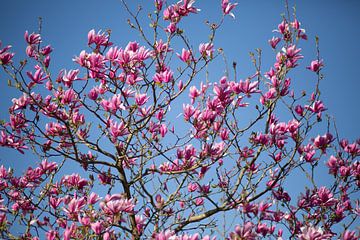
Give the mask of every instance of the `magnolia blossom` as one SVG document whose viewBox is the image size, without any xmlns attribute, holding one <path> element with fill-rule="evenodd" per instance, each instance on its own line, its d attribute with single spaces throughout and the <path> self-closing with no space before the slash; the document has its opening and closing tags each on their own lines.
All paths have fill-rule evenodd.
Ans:
<svg viewBox="0 0 360 240">
<path fill-rule="evenodd" d="M 301 240 L 323 240 L 330 239 L 332 236 L 332 234 L 328 233 L 324 233 L 324 231 L 320 228 L 316 228 L 311 226 L 309 227 L 306 226 L 301 228 L 301 233 L 296 236 Z"/>
<path fill-rule="evenodd" d="M 277 37 L 274 37 L 268 41 L 272 48 L 275 49 L 277 45 L 281 40 L 281 39 Z"/>
<path fill-rule="evenodd" d="M 31 80 L 32 81 L 29 85 L 29 87 L 31 87 L 36 84 L 43 84 L 44 82 L 44 80 L 48 79 L 49 76 L 44 73 L 40 66 L 36 65 L 35 67 L 36 71 L 33 75 L 33 73 L 28 71 L 27 74 L 27 75 Z"/>
<path fill-rule="evenodd" d="M 2 42 L 0 40 L 0 65 L 6 65 L 12 62 L 12 58 L 13 58 L 15 54 L 13 53 L 8 52 L 8 51 L 11 47 L 11 45 L 6 46 L 5 48 L 1 49 Z"/>
<path fill-rule="evenodd" d="M 40 34 L 33 33 L 29 34 L 27 30 L 24 35 L 24 38 L 26 42 L 30 45 L 35 45 L 40 43 L 41 42 L 41 38 Z"/>
<path fill-rule="evenodd" d="M 231 11 L 236 7 L 238 3 L 229 3 L 229 0 L 222 0 L 221 7 L 222 5 L 223 14 L 225 15 L 229 15 L 234 18 L 235 18 L 235 16 Z"/>
<path fill-rule="evenodd" d="M 75 69 L 77 70 L 71 70 L 67 72 L 65 69 L 62 79 L 62 82 L 63 80 L 65 86 L 70 87 L 71 87 L 74 81 L 79 79 L 77 75 L 78 75 L 79 71 L 79 69 Z"/>
<path fill-rule="evenodd" d="M 97 34 L 94 29 L 93 29 L 88 32 L 88 45 L 89 45 L 95 44 L 97 49 L 98 48 L 101 46 L 111 46 L 112 44 L 113 43 L 109 42 L 109 35 L 105 33 L 102 33 L 100 29 Z"/>
<path fill-rule="evenodd" d="M 310 63 L 312 64 L 306 68 L 314 72 L 319 72 L 322 67 L 324 66 L 323 61 L 324 60 L 314 60 Z"/>
<path fill-rule="evenodd" d="M 213 48 L 213 44 L 211 43 L 201 43 L 199 46 L 199 51 L 202 56 L 203 57 L 207 57 L 212 58 L 213 56 L 214 49 Z"/>
<path fill-rule="evenodd" d="M 123 195 L 117 194 L 113 194 L 115 195 L 106 195 L 105 200 L 99 204 L 101 208 L 106 214 L 111 215 L 116 215 L 122 212 L 124 212 L 128 213 L 132 212 L 135 206 L 132 199 L 127 199 L 122 196 Z"/>
<path fill-rule="evenodd" d="M 190 64 L 191 59 L 192 55 L 190 50 L 187 50 L 183 48 L 182 51 L 182 53 L 180 54 L 177 53 L 177 56 L 184 62 L 188 64 Z"/>
</svg>

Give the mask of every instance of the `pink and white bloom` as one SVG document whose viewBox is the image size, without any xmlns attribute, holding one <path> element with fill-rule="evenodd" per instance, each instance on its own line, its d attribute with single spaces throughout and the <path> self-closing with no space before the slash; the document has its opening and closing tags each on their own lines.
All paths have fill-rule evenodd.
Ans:
<svg viewBox="0 0 360 240">
<path fill-rule="evenodd" d="M 90 224 L 91 228 L 95 233 L 96 235 L 100 235 L 103 230 L 103 223 L 99 221 L 98 221 L 94 223 L 92 223 Z"/>
<path fill-rule="evenodd" d="M 26 42 L 30 45 L 35 45 L 40 43 L 41 42 L 41 38 L 40 34 L 31 33 L 30 36 L 27 30 L 24 35 L 24 38 Z"/>
<path fill-rule="evenodd" d="M 176 53 L 177 56 L 184 62 L 188 64 L 190 64 L 191 59 L 192 55 L 190 50 L 187 50 L 183 48 L 181 54 Z"/>
<path fill-rule="evenodd" d="M 135 101 L 138 106 L 141 106 L 145 104 L 149 99 L 149 97 L 147 97 L 146 93 L 142 94 L 135 94 Z"/>
<path fill-rule="evenodd" d="M 123 195 L 117 194 L 113 194 L 115 195 L 106 195 L 104 201 L 100 203 L 100 207 L 104 212 L 105 214 L 113 216 L 123 212 L 129 213 L 132 212 L 135 206 L 132 199 L 127 199 L 122 196 Z"/>
<path fill-rule="evenodd" d="M 212 58 L 213 56 L 214 49 L 213 48 L 213 44 L 211 43 L 201 43 L 199 46 L 199 51 L 202 56 L 203 57 L 207 57 Z"/>
<path fill-rule="evenodd" d="M 229 3 L 229 0 L 222 0 L 221 7 L 222 5 L 222 10 L 224 15 L 229 15 L 233 18 L 235 18 L 235 16 L 231 11 L 239 4 L 237 3 Z"/>
<path fill-rule="evenodd" d="M 313 60 L 310 65 L 311 66 L 309 66 L 306 68 L 312 71 L 317 73 L 318 72 L 319 72 L 324 65 L 323 62 L 323 60 Z"/>
<path fill-rule="evenodd" d="M 7 45 L 9 46 L 4 47 L 6 48 L 0 49 L 0 60 L 0 65 L 6 65 L 12 62 L 12 58 L 13 58 L 15 54 L 13 53 L 8 52 L 8 51 L 11 47 L 11 45 Z M 1 48 L 2 44 L 1 40 L 0 43 L 0 47 Z"/>
<path fill-rule="evenodd" d="M 277 37 L 274 37 L 268 41 L 272 48 L 275 49 L 277 45 L 281 40 L 281 39 Z"/>
<path fill-rule="evenodd" d="M 122 121 L 119 123 L 111 119 L 110 121 L 109 119 L 109 131 L 114 141 L 117 138 L 125 135 L 128 134 L 128 131 L 123 121 Z"/>
</svg>

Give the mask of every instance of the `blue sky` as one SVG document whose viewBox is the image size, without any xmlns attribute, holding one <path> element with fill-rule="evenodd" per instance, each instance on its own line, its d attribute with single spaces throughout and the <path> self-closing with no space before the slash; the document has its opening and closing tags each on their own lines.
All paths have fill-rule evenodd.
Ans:
<svg viewBox="0 0 360 240">
<path fill-rule="evenodd" d="M 360 88 L 360 81 L 358 77 L 358 56 L 360 52 L 358 41 L 360 34 L 360 16 L 357 12 L 360 8 L 360 1 L 353 0 L 343 1 L 333 0 L 319 1 L 304 0 L 300 1 L 289 1 L 290 6 L 296 5 L 297 15 L 309 37 L 308 41 L 302 44 L 305 66 L 316 58 L 315 35 L 319 36 L 321 56 L 324 60 L 325 65 L 324 72 L 325 78 L 321 83 L 321 91 L 322 99 L 328 109 L 327 113 L 335 117 L 340 136 L 354 140 L 360 136 L 359 126 L 360 118 L 358 92 Z M 78 67 L 72 62 L 72 58 L 82 50 L 87 48 L 87 34 L 89 30 L 112 29 L 112 40 L 114 44 L 123 47 L 130 41 L 139 40 L 138 33 L 129 29 L 126 21 L 129 17 L 123 8 L 119 0 L 97 1 L 93 0 L 81 1 L 74 1 L 19 0 L 15 1 L 1 1 L 2 19 L 0 23 L 0 39 L 4 45 L 13 45 L 13 50 L 16 54 L 17 61 L 24 56 L 25 43 L 23 36 L 25 30 L 32 32 L 38 30 L 38 16 L 43 18 L 42 37 L 45 44 L 51 44 L 54 49 L 51 63 L 54 77 L 60 69 L 69 69 Z M 237 61 L 239 78 L 244 78 L 252 74 L 253 70 L 248 53 L 256 48 L 263 48 L 263 61 L 264 71 L 270 67 L 274 60 L 274 55 L 267 42 L 273 35 L 272 31 L 281 21 L 281 13 L 285 12 L 284 1 L 254 0 L 238 0 L 239 4 L 235 11 L 236 19 L 226 18 L 223 27 L 218 33 L 215 45 L 224 49 L 228 62 Z M 199 14 L 189 17 L 180 25 L 186 32 L 194 46 L 207 41 L 208 32 L 204 24 L 205 19 L 215 20 L 222 16 L 218 0 L 199 0 L 195 5 L 202 10 Z M 18 97 L 19 93 L 7 87 L 7 78 L 1 71 L 0 76 L 1 99 L 0 104 L 0 119 L 8 119 L 7 110 L 13 97 Z M 304 69 L 293 77 L 293 82 L 298 90 L 302 89 L 309 90 L 315 83 L 316 75 Z M 19 166 L 24 164 L 14 159 L 19 157 L 17 152 L 0 148 L 0 164 Z M 146 13 L 153 10 L 152 1 L 148 0 L 137 1 L 144 6 L 142 22 L 147 23 Z M 213 81 L 217 81 L 219 76 L 224 75 L 224 68 L 209 69 Z M 132 9 L 136 8 L 135 1 L 129 1 Z M 21 159 L 28 158 L 22 155 Z"/>
</svg>

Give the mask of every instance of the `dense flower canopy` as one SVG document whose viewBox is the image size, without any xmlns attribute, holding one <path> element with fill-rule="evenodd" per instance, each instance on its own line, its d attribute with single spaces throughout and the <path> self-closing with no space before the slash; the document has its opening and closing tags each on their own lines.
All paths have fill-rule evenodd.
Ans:
<svg viewBox="0 0 360 240">
<path fill-rule="evenodd" d="M 210 34 L 209 38 L 195 47 L 182 28 L 182 21 L 200 12 L 194 0 L 184 0 L 173 3 L 155 0 L 149 16 L 152 35 L 148 35 L 139 21 L 142 8 L 134 12 L 126 1 L 120 1 L 131 18 L 128 22 L 130 28 L 138 32 L 140 37 L 124 46 L 118 46 L 111 38 L 111 31 L 90 29 L 87 36 L 87 47 L 72 59 L 75 68 L 53 72 L 52 67 L 52 47 L 46 43 L 46 37 L 38 33 L 25 31 L 26 59 L 19 63 L 10 46 L 0 46 L 0 66 L 10 79 L 9 84 L 18 90 L 19 95 L 12 100 L 9 116 L 0 126 L 0 146 L 14 149 L 23 154 L 33 153 L 38 159 L 37 166 L 26 168 L 20 177 L 4 164 L 0 168 L 0 234 L 3 239 L 190 239 L 310 239 L 315 240 L 336 238 L 354 240 L 360 237 L 355 228 L 360 214 L 358 194 L 360 185 L 360 140 L 339 139 L 335 124 L 324 116 L 327 110 L 319 91 L 325 60 L 321 59 L 318 45 L 317 58 L 305 63 L 301 44 L 309 38 L 295 14 L 282 17 L 274 32 L 269 31 L 269 48 L 273 49 L 273 64 L 265 67 L 261 65 L 261 49 L 250 55 L 254 69 L 253 73 L 240 79 L 237 72 L 237 63 L 233 63 L 233 75 L 228 72 L 218 79 L 203 78 L 201 74 L 217 67 L 216 61 L 224 57 L 224 49 L 216 45 L 217 33 L 227 18 L 234 19 L 238 3 L 221 0 L 218 5 L 221 17 L 217 23 L 206 23 Z M 313 91 L 308 94 L 294 88 L 292 83 L 298 80 L 295 73 L 298 68 L 306 69 L 314 75 Z M 286 185 L 288 178 L 300 172 L 311 183 L 310 187 L 300 186 L 300 195 Z M 319 185 L 314 176 L 318 170 L 326 168 L 332 185 Z M 222 233 L 219 229 L 221 216 L 234 220 Z M 78 166 L 78 170 L 63 167 L 70 162 Z"/>
</svg>

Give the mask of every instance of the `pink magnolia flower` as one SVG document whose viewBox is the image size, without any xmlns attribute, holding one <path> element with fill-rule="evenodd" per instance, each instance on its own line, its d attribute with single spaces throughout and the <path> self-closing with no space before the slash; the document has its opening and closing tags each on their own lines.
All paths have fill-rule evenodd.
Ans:
<svg viewBox="0 0 360 240">
<path fill-rule="evenodd" d="M 177 27 L 175 23 L 171 22 L 167 27 L 165 30 L 167 32 L 171 34 L 175 33 L 177 29 Z"/>
<path fill-rule="evenodd" d="M 327 165 L 329 169 L 329 173 L 336 175 L 340 166 L 341 161 L 336 158 L 332 154 L 326 164 Z"/>
<path fill-rule="evenodd" d="M 173 4 L 169 6 L 164 10 L 163 15 L 164 20 L 169 20 L 174 23 L 178 23 L 181 19 L 183 17 L 187 16 L 191 13 L 196 13 L 201 10 L 194 7 L 193 6 L 194 2 L 195 3 L 195 0 L 181 0 L 175 4 Z"/>
<path fill-rule="evenodd" d="M 212 58 L 213 56 L 214 49 L 213 48 L 213 44 L 211 43 L 201 43 L 199 46 L 199 51 L 202 57 L 207 57 Z"/>
<path fill-rule="evenodd" d="M 98 174 L 98 178 L 101 184 L 106 185 L 106 184 L 110 184 L 112 179 L 110 175 L 109 177 L 109 174 L 105 172 L 100 172 L 102 173 Z"/>
<path fill-rule="evenodd" d="M 329 145 L 333 140 L 333 136 L 329 133 L 326 134 L 322 136 L 318 135 L 313 141 L 314 142 L 314 146 L 319 149 L 324 153 L 326 152 L 326 150 L 329 146 Z"/>
<path fill-rule="evenodd" d="M 257 227 L 256 228 L 256 232 L 259 233 L 264 237 L 268 234 L 272 234 L 274 232 L 275 228 L 275 226 L 268 227 L 266 224 L 267 223 L 258 223 Z"/>
<path fill-rule="evenodd" d="M 12 62 L 12 58 L 13 58 L 15 54 L 13 53 L 8 52 L 8 51 L 11 47 L 11 45 L 7 45 L 9 46 L 4 47 L 6 48 L 0 49 L 0 60 L 0 65 L 6 65 Z M 1 48 L 2 44 L 1 40 L 0 43 L 0 47 Z"/>
<path fill-rule="evenodd" d="M 13 110 L 15 111 L 16 110 L 25 108 L 30 102 L 30 97 L 25 93 L 23 93 L 23 95 L 17 99 L 18 98 L 13 98 L 12 101 L 13 104 L 12 109 Z"/>
<path fill-rule="evenodd" d="M 146 224 L 146 218 L 142 215 L 137 215 L 135 216 L 135 220 L 137 227 L 138 231 L 141 232 L 142 232 L 144 227 Z"/>
<path fill-rule="evenodd" d="M 359 239 L 360 236 L 355 233 L 357 232 L 353 231 L 346 230 L 343 234 L 341 239 L 344 240 L 355 240 Z"/>
<path fill-rule="evenodd" d="M 89 195 L 89 196 L 87 200 L 87 203 L 93 205 L 101 199 L 98 194 L 97 194 L 93 192 Z"/>
<path fill-rule="evenodd" d="M 48 159 L 44 159 L 41 163 L 40 165 L 40 169 L 45 173 L 49 173 L 55 171 L 57 168 L 58 167 L 56 162 L 52 162 L 50 163 L 46 160 Z"/>
<path fill-rule="evenodd" d="M 105 214 L 113 216 L 118 214 L 122 212 L 126 212 L 128 213 L 132 212 L 135 206 L 132 199 L 127 199 L 122 196 L 123 195 L 117 194 L 113 194 L 115 195 L 106 195 L 104 201 L 100 203 L 100 207 L 104 212 Z"/>
<path fill-rule="evenodd" d="M 301 233 L 297 235 L 298 239 L 303 240 L 323 240 L 330 239 L 332 236 L 332 234 L 328 233 L 324 233 L 324 232 L 321 228 L 317 228 L 310 226 L 311 227 L 306 226 L 301 228 Z"/>
<path fill-rule="evenodd" d="M 94 29 L 93 29 L 88 32 L 88 45 L 95 44 L 96 46 L 96 48 L 100 48 L 100 46 L 111 46 L 112 44 L 113 43 L 109 42 L 109 35 L 101 32 L 101 29 L 97 34 Z"/>
<path fill-rule="evenodd" d="M 351 168 L 348 166 L 341 166 L 339 170 L 340 175 L 344 177 L 348 177 L 349 176 L 351 172 Z"/>
<path fill-rule="evenodd" d="M 88 54 L 84 51 L 86 50 L 84 50 L 80 52 L 79 56 L 74 58 L 73 61 L 84 67 L 89 67 L 88 64 Z"/>
<path fill-rule="evenodd" d="M 180 79 L 177 85 L 180 92 L 181 91 L 182 91 L 184 87 L 182 80 Z"/>
<path fill-rule="evenodd" d="M 79 79 L 77 75 L 78 75 L 79 71 L 79 69 L 75 69 L 77 70 L 71 70 L 67 72 L 65 69 L 62 79 L 62 83 L 63 82 L 65 86 L 70 87 L 71 87 L 74 81 Z"/>
<path fill-rule="evenodd" d="M 98 97 L 98 88 L 95 87 L 93 88 L 89 91 L 88 96 L 91 100 L 96 100 Z"/>
<path fill-rule="evenodd" d="M 50 46 L 52 45 L 48 45 L 40 49 L 40 53 L 43 55 L 45 55 L 45 56 L 50 54 L 53 50 L 54 49 Z"/>
<path fill-rule="evenodd" d="M 160 54 L 160 57 L 162 57 L 164 53 L 169 52 L 171 52 L 173 49 L 169 47 L 168 43 L 164 42 L 161 38 L 160 40 L 156 41 L 155 45 L 156 49 L 155 53 Z"/>
<path fill-rule="evenodd" d="M 256 240 L 258 235 L 258 234 L 253 231 L 254 230 L 254 226 L 252 222 L 246 222 L 243 227 L 238 225 L 235 227 L 235 231 L 231 232 L 229 235 L 228 240 L 244 239 L 249 240 Z"/>
<path fill-rule="evenodd" d="M 36 65 L 35 67 L 36 71 L 33 75 L 33 73 L 28 71 L 27 74 L 27 75 L 32 81 L 29 85 L 30 88 L 36 84 L 43 84 L 43 81 L 47 79 L 50 76 L 46 75 L 43 75 L 46 73 L 44 73 L 39 65 Z"/>
<path fill-rule="evenodd" d="M 146 93 L 142 94 L 135 94 L 135 101 L 138 106 L 142 106 L 143 105 L 148 101 L 149 97 L 147 97 Z"/>
<path fill-rule="evenodd" d="M 80 175 L 75 173 L 71 175 L 67 175 L 62 178 L 61 183 L 70 188 L 76 188 L 80 190 L 84 188 L 84 187 L 88 185 L 88 181 L 85 179 L 80 177 Z"/>
<path fill-rule="evenodd" d="M 280 38 L 276 37 L 271 37 L 273 38 L 268 41 L 272 48 L 275 49 L 277 45 L 281 40 Z"/>
<path fill-rule="evenodd" d="M 103 234 L 102 238 L 103 236 L 103 240 L 111 240 L 115 238 L 116 237 L 112 237 L 114 236 L 108 231 L 107 231 Z"/>
<path fill-rule="evenodd" d="M 46 127 L 46 133 L 50 136 L 61 136 L 67 133 L 67 127 L 59 123 L 49 122 L 51 123 L 47 123 L 45 129 Z"/>
<path fill-rule="evenodd" d="M 229 3 L 229 0 L 222 0 L 221 7 L 222 5 L 222 10 L 224 15 L 229 15 L 234 18 L 235 18 L 235 16 L 231 11 L 239 4 L 237 3 Z"/>
<path fill-rule="evenodd" d="M 287 33 L 285 32 L 289 31 L 289 25 L 284 19 L 278 26 L 278 30 L 275 30 L 282 34 Z"/>
<path fill-rule="evenodd" d="M 190 96 L 192 104 L 193 104 L 195 100 L 199 95 L 200 97 L 201 92 L 194 86 L 191 86 L 190 89 L 189 98 Z"/>
<path fill-rule="evenodd" d="M 24 140 L 13 135 L 12 134 L 8 135 L 4 132 L 6 131 L 1 131 L 0 134 L 0 146 L 4 146 L 16 149 L 17 150 L 21 153 L 24 154 L 24 149 L 28 149 L 28 147 L 24 145 Z"/>
<path fill-rule="evenodd" d="M 46 233 L 45 235 L 47 240 L 52 240 L 59 239 L 59 234 L 58 232 L 54 230 L 51 230 L 47 232 Z"/>
<path fill-rule="evenodd" d="M 266 145 L 269 143 L 269 137 L 270 139 L 269 135 L 261 133 L 257 133 L 253 135 L 251 139 L 255 144 Z"/>
<path fill-rule="evenodd" d="M 360 141 L 356 142 L 355 142 L 351 144 L 348 143 L 347 140 L 343 140 L 345 141 L 342 146 L 345 152 L 346 152 L 352 155 L 357 156 L 355 155 L 360 155 Z"/>
<path fill-rule="evenodd" d="M 165 230 L 167 231 L 162 231 L 158 233 L 155 233 L 154 239 L 157 240 L 166 240 L 175 239 L 174 232 L 170 230 Z"/>
<path fill-rule="evenodd" d="M 78 96 L 76 92 L 71 88 L 67 90 L 66 91 L 59 95 L 60 100 L 61 98 L 61 103 L 65 105 L 71 105 L 69 104 L 77 102 L 78 98 Z"/>
<path fill-rule="evenodd" d="M 196 183 L 189 183 L 188 186 L 188 190 L 189 192 L 193 192 L 197 190 L 198 188 L 198 184 Z"/>
<path fill-rule="evenodd" d="M 320 187 L 316 193 L 317 194 L 312 200 L 313 203 L 317 205 L 325 206 L 327 207 L 335 205 L 338 201 L 338 200 L 334 198 L 332 192 L 331 194 L 330 190 L 323 186 L 321 187 Z"/>
<path fill-rule="evenodd" d="M 164 109 L 159 109 L 156 114 L 156 117 L 159 121 L 163 121 L 162 120 L 164 116 Z"/>
<path fill-rule="evenodd" d="M 63 199 L 61 198 L 50 197 L 49 203 L 52 208 L 57 209 L 57 208 L 63 201 Z"/>
<path fill-rule="evenodd" d="M 141 77 L 134 73 L 129 73 L 131 74 L 127 74 L 126 77 L 126 83 L 130 85 L 134 85 L 138 82 L 144 79 L 141 78 Z"/>
<path fill-rule="evenodd" d="M 26 122 L 25 116 L 24 114 L 20 112 L 21 113 L 11 114 L 10 117 L 10 122 L 5 125 L 12 126 L 10 127 L 18 133 L 20 133 L 20 130 L 28 126 L 28 124 Z"/>
<path fill-rule="evenodd" d="M 123 121 L 122 121 L 119 123 L 115 121 L 111 120 L 109 120 L 109 131 L 114 140 L 119 137 L 122 136 L 123 136 L 129 133 Z"/>
<path fill-rule="evenodd" d="M 304 114 L 304 109 L 301 105 L 297 105 L 297 107 L 296 105 L 294 109 L 295 111 L 299 116 L 303 116 Z"/>
<path fill-rule="evenodd" d="M 118 110 L 125 110 L 125 107 L 121 99 L 121 95 L 119 94 L 114 94 L 113 97 L 107 100 L 103 99 L 100 103 L 104 109 L 106 111 L 114 113 Z"/>
<path fill-rule="evenodd" d="M 26 42 L 30 45 L 35 45 L 40 43 L 41 42 L 41 38 L 40 34 L 31 33 L 30 36 L 27 30 L 24 35 L 24 38 Z"/>
<path fill-rule="evenodd" d="M 184 62 L 188 64 L 190 64 L 191 59 L 192 55 L 190 50 L 187 50 L 183 48 L 182 51 L 182 53 L 180 54 L 176 53 L 177 56 Z"/>
<path fill-rule="evenodd" d="M 309 105 L 305 105 L 305 109 L 307 109 L 314 113 L 317 113 L 317 116 L 320 120 L 321 118 L 322 112 L 326 110 L 325 106 L 322 101 L 318 100 L 319 101 L 315 101 L 311 106 Z"/>
<path fill-rule="evenodd" d="M 138 108 L 139 114 L 141 117 L 147 117 L 149 114 L 152 107 L 150 106 L 146 107 Z"/>
<path fill-rule="evenodd" d="M 85 122 L 85 118 L 84 114 L 81 114 L 77 111 L 79 110 L 75 110 L 72 116 L 72 123 L 76 126 L 80 126 L 84 124 Z"/>
<path fill-rule="evenodd" d="M 91 229 L 95 232 L 96 235 L 100 235 L 103 230 L 103 222 L 99 221 L 97 221 L 94 223 L 89 224 L 91 225 Z"/>
<path fill-rule="evenodd" d="M 221 103 L 223 106 L 227 106 L 232 100 L 231 95 L 232 92 L 230 88 L 229 88 L 227 83 L 221 85 L 217 84 L 214 84 L 213 91 L 216 96 L 216 100 L 217 98 Z"/>
<path fill-rule="evenodd" d="M 161 10 L 163 6 L 164 0 L 154 0 L 155 8 L 156 6 L 157 11 L 161 11 Z"/>
<path fill-rule="evenodd" d="M 178 2 L 179 3 L 183 1 L 183 5 L 180 7 L 182 14 L 182 15 L 186 16 L 189 13 L 196 13 L 200 11 L 200 9 L 194 7 L 193 5 L 195 2 L 195 0 L 180 0 L 182 1 Z"/>
<path fill-rule="evenodd" d="M 118 49 L 118 47 L 112 47 L 107 51 L 105 59 L 109 60 L 113 62 L 117 62 L 122 56 L 120 55 L 124 54 L 124 51 L 122 49 Z M 127 57 L 129 57 L 128 54 Z"/>
<path fill-rule="evenodd" d="M 323 61 L 324 60 L 313 60 L 310 65 L 310 66 L 307 67 L 307 69 L 312 70 L 310 71 L 316 72 L 316 73 L 320 71 L 320 69 L 324 66 Z"/>
<path fill-rule="evenodd" d="M 220 137 L 224 142 L 224 140 L 228 140 L 230 131 L 228 129 L 224 128 L 222 129 L 221 129 L 220 133 Z"/>
<path fill-rule="evenodd" d="M 160 125 L 159 131 L 162 137 L 164 137 L 168 131 L 168 129 L 166 125 L 166 123 L 165 125 L 164 123 Z"/>
<path fill-rule="evenodd" d="M 233 87 L 232 87 L 235 93 L 242 93 L 247 94 L 245 95 L 249 97 L 252 95 L 250 94 L 261 92 L 258 89 L 259 82 L 258 81 L 250 82 L 249 78 L 244 81 L 240 80 L 240 82 L 238 83 L 233 84 Z"/>
<path fill-rule="evenodd" d="M 200 206 L 204 204 L 204 198 L 197 198 L 195 201 L 195 205 L 198 206 Z"/>
<path fill-rule="evenodd" d="M 166 70 L 159 73 L 156 73 L 154 77 L 153 78 L 154 82 L 159 84 L 163 83 L 167 83 L 173 80 L 173 72 L 170 70 L 166 69 Z"/>
<path fill-rule="evenodd" d="M 72 219 L 76 219 L 78 218 L 78 214 L 80 213 L 82 208 L 84 208 L 86 204 L 86 200 L 85 197 L 83 197 L 78 199 L 76 198 L 72 198 L 69 203 L 66 204 L 66 207 L 63 208 L 63 210 L 67 215 L 68 217 Z"/>
</svg>

